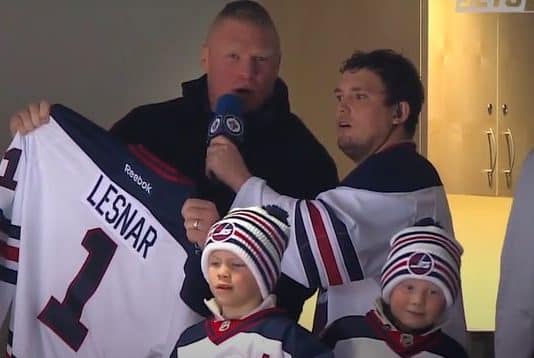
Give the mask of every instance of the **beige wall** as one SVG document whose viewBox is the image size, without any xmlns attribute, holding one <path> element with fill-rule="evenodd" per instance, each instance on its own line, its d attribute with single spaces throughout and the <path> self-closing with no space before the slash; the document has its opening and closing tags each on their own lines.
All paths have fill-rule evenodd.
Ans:
<svg viewBox="0 0 534 358">
<path fill-rule="evenodd" d="M 341 178 L 352 168 L 352 164 L 337 148 L 335 137 L 333 91 L 339 74 L 338 70 L 341 62 L 357 49 L 391 48 L 401 52 L 419 65 L 420 49 L 420 0 L 334 0 L 330 1 L 314 0 L 263 0 L 278 27 L 282 42 L 282 76 L 289 85 L 292 108 L 305 122 L 326 146 L 338 164 Z"/>
<path fill-rule="evenodd" d="M 5 148 L 10 139 L 7 122 L 10 115 L 30 102 L 42 98 L 47 98 L 54 102 L 60 102 L 79 111 L 105 127 L 119 119 L 136 105 L 173 98 L 181 94 L 180 82 L 201 74 L 199 63 L 200 45 L 205 36 L 209 22 L 228 0 L 156 0 L 149 2 L 138 0 L 93 1 L 89 2 L 62 0 L 41 1 L 31 0 L 19 2 L 0 1 L 0 147 Z"/>
</svg>

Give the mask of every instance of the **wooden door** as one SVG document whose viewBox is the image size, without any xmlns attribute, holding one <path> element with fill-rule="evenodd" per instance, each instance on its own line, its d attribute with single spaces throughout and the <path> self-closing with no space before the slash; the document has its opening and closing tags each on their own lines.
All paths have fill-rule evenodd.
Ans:
<svg viewBox="0 0 534 358">
<path fill-rule="evenodd" d="M 498 14 L 488 14 L 456 13 L 454 0 L 429 1 L 428 36 L 429 75 L 428 86 L 428 155 L 439 171 L 448 193 L 458 194 L 496 195 L 496 154 L 499 139 L 496 132 L 497 78 Z"/>
<path fill-rule="evenodd" d="M 498 168 L 498 195 L 512 196 L 514 187 L 520 174 L 521 166 L 528 153 L 534 146 L 534 12 L 524 14 L 501 14 L 499 20 L 499 112 L 498 121 L 499 145 Z"/>
</svg>

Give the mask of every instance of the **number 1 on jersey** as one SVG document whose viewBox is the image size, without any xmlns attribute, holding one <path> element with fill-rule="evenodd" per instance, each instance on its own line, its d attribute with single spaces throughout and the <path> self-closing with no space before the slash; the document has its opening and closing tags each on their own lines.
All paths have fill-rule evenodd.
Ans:
<svg viewBox="0 0 534 358">
<path fill-rule="evenodd" d="M 4 173 L 0 177 L 0 185 L 11 190 L 15 190 L 17 183 L 14 179 L 15 174 L 22 151 L 16 148 L 9 149 L 4 155 L 4 159 L 7 163 Z"/>
<path fill-rule="evenodd" d="M 67 289 L 64 300 L 60 302 L 52 296 L 45 307 L 38 316 L 39 320 L 50 328 L 56 334 L 64 340 L 74 351 L 78 351 L 88 333 L 88 329 L 80 320 L 84 306 L 95 292 L 99 285 L 113 257 L 118 245 L 111 239 L 100 229 L 92 229 L 87 232 L 81 244 L 89 253 L 82 267 Z"/>
</svg>

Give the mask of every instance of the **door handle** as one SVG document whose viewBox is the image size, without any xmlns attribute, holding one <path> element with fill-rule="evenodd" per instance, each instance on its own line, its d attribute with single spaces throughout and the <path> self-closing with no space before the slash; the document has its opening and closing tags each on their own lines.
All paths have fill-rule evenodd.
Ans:
<svg viewBox="0 0 534 358">
<path fill-rule="evenodd" d="M 489 153 L 489 160 L 490 168 L 483 170 L 487 174 L 488 184 L 491 188 L 493 185 L 493 178 L 496 166 L 497 153 L 496 152 L 496 144 L 494 132 L 492 128 L 490 128 L 485 132 L 486 134 L 488 139 Z"/>
<path fill-rule="evenodd" d="M 507 187 L 511 189 L 512 183 L 512 178 L 513 170 L 515 163 L 515 147 L 512 133 L 509 127 L 504 133 L 506 140 L 507 144 L 508 162 L 508 168 L 503 170 L 506 180 Z"/>
<path fill-rule="evenodd" d="M 507 105 L 508 104 L 503 104 L 502 107 L 502 111 L 503 115 L 507 115 L 509 109 Z"/>
</svg>

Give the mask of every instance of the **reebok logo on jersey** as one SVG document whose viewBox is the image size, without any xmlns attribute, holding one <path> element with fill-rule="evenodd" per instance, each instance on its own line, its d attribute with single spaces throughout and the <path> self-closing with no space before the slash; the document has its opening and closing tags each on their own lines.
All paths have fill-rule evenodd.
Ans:
<svg viewBox="0 0 534 358">
<path fill-rule="evenodd" d="M 145 191 L 149 194 L 151 194 L 152 184 L 144 180 L 143 179 L 143 178 L 134 171 L 129 164 L 125 164 L 124 171 L 133 181 Z"/>
</svg>

